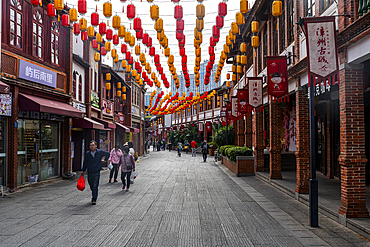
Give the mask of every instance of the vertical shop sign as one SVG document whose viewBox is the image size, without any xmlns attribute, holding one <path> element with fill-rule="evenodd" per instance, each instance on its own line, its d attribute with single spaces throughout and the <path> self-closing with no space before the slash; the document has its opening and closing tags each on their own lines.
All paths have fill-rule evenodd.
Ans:
<svg viewBox="0 0 370 247">
<path fill-rule="evenodd" d="M 235 119 L 237 119 L 239 117 L 238 106 L 238 98 L 237 96 L 233 96 L 232 98 L 231 96 L 231 116 Z"/>
<path fill-rule="evenodd" d="M 287 57 L 285 56 L 267 56 L 267 65 L 268 91 L 269 95 L 270 95 L 276 98 L 280 98 L 284 96 L 288 93 L 288 89 L 287 68 Z"/>
<path fill-rule="evenodd" d="M 0 115 L 9 116 L 11 116 L 12 102 L 12 95 L 10 94 L 0 94 Z"/>
<path fill-rule="evenodd" d="M 248 89 L 238 89 L 237 93 L 238 103 L 238 110 L 240 114 L 244 114 L 248 113 L 249 105 L 249 94 Z"/>
<path fill-rule="evenodd" d="M 306 18 L 305 21 L 306 36 L 307 56 L 308 62 L 309 86 L 311 82 L 311 76 L 316 77 L 321 81 L 325 81 L 330 78 L 329 81 L 333 81 L 331 77 L 338 73 L 339 69 L 338 59 L 337 44 L 336 32 L 335 23 L 335 19 L 334 15 L 329 17 L 320 17 Z M 312 82 L 315 83 L 316 79 Z"/>
<path fill-rule="evenodd" d="M 263 78 L 259 77 L 248 77 L 247 80 L 248 80 L 249 98 L 249 105 L 252 107 L 257 108 L 261 106 L 263 101 L 263 91 L 262 93 L 263 87 Z"/>
<path fill-rule="evenodd" d="M 107 100 L 103 99 L 103 114 L 111 116 L 113 116 L 114 111 L 113 108 L 114 107 L 113 102 L 111 102 Z"/>
</svg>

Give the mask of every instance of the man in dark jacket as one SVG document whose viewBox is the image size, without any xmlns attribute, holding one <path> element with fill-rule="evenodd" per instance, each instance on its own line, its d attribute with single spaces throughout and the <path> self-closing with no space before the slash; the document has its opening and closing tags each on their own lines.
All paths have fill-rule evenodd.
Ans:
<svg viewBox="0 0 370 247">
<path fill-rule="evenodd" d="M 201 149 L 203 154 L 203 158 L 204 162 L 206 162 L 208 151 L 209 148 L 207 143 L 205 139 L 201 146 Z"/>
<path fill-rule="evenodd" d="M 110 153 L 99 149 L 97 149 L 97 145 L 96 141 L 92 140 L 91 142 L 90 140 L 90 151 L 89 151 L 85 154 L 84 159 L 82 171 L 82 177 L 87 169 L 88 175 L 88 182 L 92 191 L 92 205 L 96 205 L 96 203 L 98 195 L 98 189 L 100 177 L 100 172 L 102 169 L 102 161 L 106 161 L 110 158 Z"/>
</svg>

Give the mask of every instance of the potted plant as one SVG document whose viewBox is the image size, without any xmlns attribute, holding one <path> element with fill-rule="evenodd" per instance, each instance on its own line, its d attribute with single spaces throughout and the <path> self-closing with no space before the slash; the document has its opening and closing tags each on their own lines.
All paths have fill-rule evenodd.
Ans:
<svg viewBox="0 0 370 247">
<path fill-rule="evenodd" d="M 214 156 L 214 153 L 217 148 L 217 146 L 214 142 L 210 142 L 209 145 L 209 154 L 210 156 Z"/>
</svg>

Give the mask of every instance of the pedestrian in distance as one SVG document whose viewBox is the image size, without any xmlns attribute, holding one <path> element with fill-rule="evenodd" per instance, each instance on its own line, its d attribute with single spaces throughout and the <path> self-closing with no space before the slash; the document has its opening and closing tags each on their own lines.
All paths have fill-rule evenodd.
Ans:
<svg viewBox="0 0 370 247">
<path fill-rule="evenodd" d="M 184 149 L 186 153 L 187 155 L 190 148 L 190 145 L 188 141 L 186 140 L 184 145 Z"/>
<path fill-rule="evenodd" d="M 202 154 L 203 154 L 203 158 L 204 162 L 206 162 L 208 151 L 209 148 L 207 143 L 205 139 L 201 146 Z"/>
<path fill-rule="evenodd" d="M 156 141 L 153 141 L 153 153 L 155 151 L 156 147 Z"/>
<path fill-rule="evenodd" d="M 177 146 L 178 148 L 178 156 L 181 157 L 181 152 L 183 147 L 181 142 L 178 142 Z"/>
<path fill-rule="evenodd" d="M 114 182 L 118 182 L 117 177 L 118 176 L 119 164 L 121 156 L 123 155 L 121 149 L 120 151 L 119 146 L 120 145 L 116 144 L 115 148 L 112 149 L 110 153 L 110 156 L 108 161 L 112 163 L 113 167 L 110 172 L 109 181 L 110 184 L 113 177 L 113 173 L 114 175 Z"/>
<path fill-rule="evenodd" d="M 144 145 L 146 146 L 144 146 L 145 150 L 146 155 L 148 152 L 147 153 L 148 149 L 149 142 L 150 141 L 146 140 Z"/>
<path fill-rule="evenodd" d="M 169 151 L 169 153 L 172 149 L 172 143 L 170 142 L 168 143 Z"/>
<path fill-rule="evenodd" d="M 122 189 L 123 191 L 126 187 L 126 191 L 129 191 L 130 183 L 130 179 L 132 171 L 135 171 L 135 162 L 133 156 L 129 153 L 129 149 L 128 147 L 124 147 L 123 149 L 124 153 L 121 157 L 120 163 L 121 169 L 121 178 L 123 186 Z"/>
<path fill-rule="evenodd" d="M 161 142 L 159 141 L 157 141 L 157 151 L 161 151 Z"/>
<path fill-rule="evenodd" d="M 89 146 L 90 150 L 85 154 L 81 176 L 84 176 L 85 171 L 87 170 L 88 176 L 88 182 L 90 186 L 90 188 L 92 192 L 92 205 L 96 205 L 96 203 L 98 196 L 98 191 L 100 176 L 100 172 L 102 169 L 102 162 L 108 160 L 110 157 L 110 153 L 99 149 L 97 149 L 97 141 L 94 140 L 90 141 Z"/>
<path fill-rule="evenodd" d="M 195 157 L 196 155 L 196 142 L 193 140 L 191 143 L 192 153 L 192 157 Z"/>
</svg>

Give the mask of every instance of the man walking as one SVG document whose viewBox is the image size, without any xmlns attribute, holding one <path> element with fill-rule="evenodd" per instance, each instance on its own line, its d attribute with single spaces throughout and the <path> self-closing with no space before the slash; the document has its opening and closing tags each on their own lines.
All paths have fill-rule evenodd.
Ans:
<svg viewBox="0 0 370 247">
<path fill-rule="evenodd" d="M 206 162 L 208 151 L 208 145 L 205 139 L 204 142 L 203 142 L 201 147 L 203 155 L 203 159 L 205 163 Z"/>
<path fill-rule="evenodd" d="M 90 150 L 85 154 L 84 159 L 83 166 L 81 176 L 84 176 L 85 171 L 87 170 L 88 174 L 88 182 L 90 186 L 90 188 L 92 192 L 92 205 L 96 205 L 96 203 L 98 195 L 98 189 L 100 177 L 100 172 L 102 169 L 102 161 L 105 161 L 109 159 L 110 155 L 110 153 L 99 149 L 97 149 L 97 142 L 93 140 L 89 143 Z"/>
</svg>

